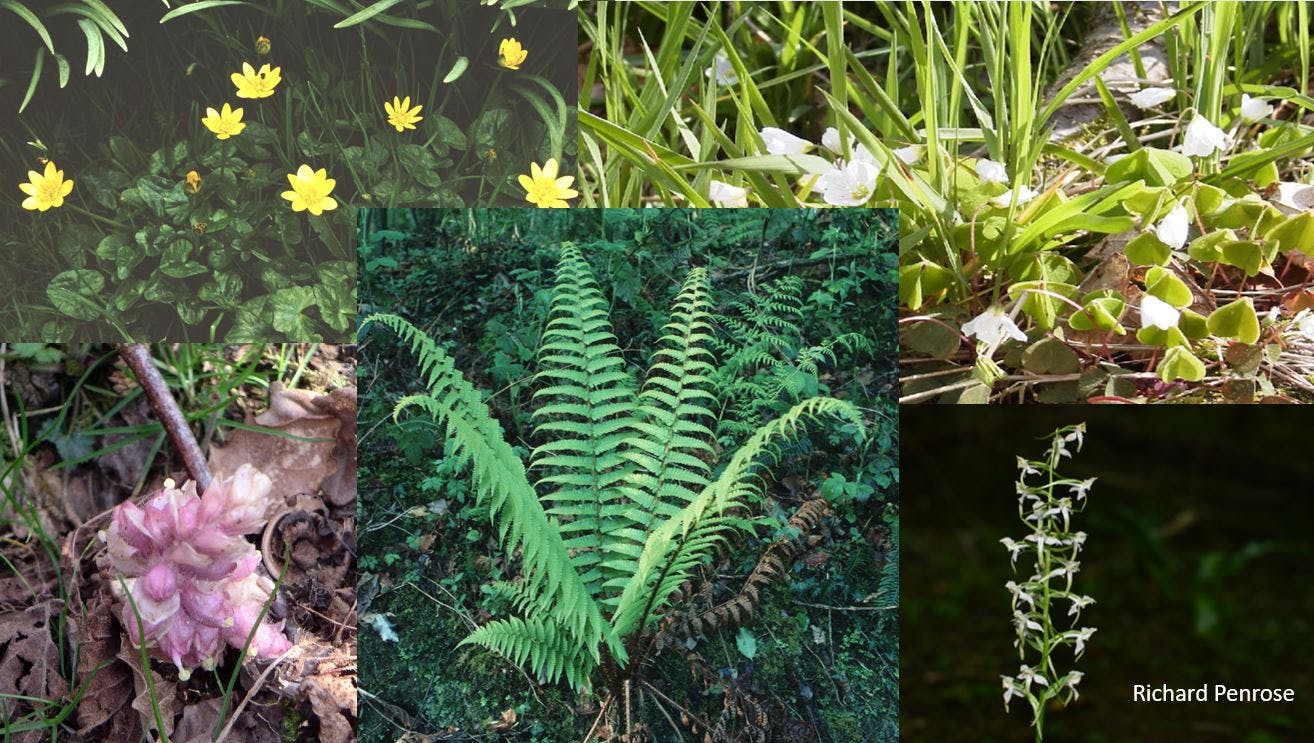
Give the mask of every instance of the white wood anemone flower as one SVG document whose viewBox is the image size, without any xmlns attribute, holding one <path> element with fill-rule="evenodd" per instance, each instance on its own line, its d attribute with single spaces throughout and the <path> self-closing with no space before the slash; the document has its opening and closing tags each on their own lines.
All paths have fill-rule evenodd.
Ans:
<svg viewBox="0 0 1314 743">
<path fill-rule="evenodd" d="M 1231 144 L 1231 138 L 1222 130 L 1202 115 L 1197 112 L 1187 126 L 1180 149 L 1181 153 L 1189 156 L 1208 157 L 1217 151 L 1226 150 Z"/>
<path fill-rule="evenodd" d="M 836 161 L 834 168 L 823 173 L 816 182 L 816 188 L 822 195 L 824 202 L 835 206 L 854 207 L 864 206 L 870 199 L 874 192 L 879 169 L 873 163 L 855 158 L 849 162 Z"/>
<path fill-rule="evenodd" d="M 748 190 L 717 180 L 712 180 L 709 185 L 708 197 L 717 207 L 726 207 L 743 208 L 748 206 L 747 198 Z"/>
<path fill-rule="evenodd" d="M 1027 337 L 999 305 L 993 305 L 961 326 L 961 330 L 966 336 L 975 338 L 988 347 L 993 348 L 1006 339 L 1025 341 Z"/>
<path fill-rule="evenodd" d="M 1248 122 L 1257 122 L 1271 115 L 1274 111 L 1274 107 L 1263 99 L 1253 98 L 1247 94 L 1243 94 L 1240 109 L 1240 115 L 1242 119 Z"/>
<path fill-rule="evenodd" d="M 1150 294 L 1143 294 L 1140 309 L 1142 320 L 1142 327 L 1153 327 L 1163 330 L 1168 330 L 1176 327 L 1180 318 L 1180 312 L 1170 304 Z"/>
<path fill-rule="evenodd" d="M 1179 250 L 1185 245 L 1188 235 L 1190 223 L 1188 211 L 1182 204 L 1177 203 L 1155 227 L 1155 235 L 1158 240 L 1174 250 Z"/>
<path fill-rule="evenodd" d="M 1141 89 L 1129 96 L 1130 103 L 1140 109 L 1144 110 L 1156 107 L 1175 97 L 1176 93 L 1174 89 L 1166 87 L 1152 87 Z"/>
<path fill-rule="evenodd" d="M 766 127 L 759 131 L 768 153 L 775 155 L 798 155 L 803 154 L 813 148 L 813 144 L 782 129 L 774 127 Z"/>
<path fill-rule="evenodd" d="M 1009 181 L 1006 168 L 1002 163 L 983 158 L 977 161 L 975 165 L 975 172 L 983 183 L 995 182 L 1007 185 Z"/>
</svg>

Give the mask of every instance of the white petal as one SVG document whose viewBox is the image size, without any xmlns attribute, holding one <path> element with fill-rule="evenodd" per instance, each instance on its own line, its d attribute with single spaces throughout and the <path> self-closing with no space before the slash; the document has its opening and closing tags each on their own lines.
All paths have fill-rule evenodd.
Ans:
<svg viewBox="0 0 1314 743">
<path fill-rule="evenodd" d="M 709 185 L 708 197 L 713 203 L 721 207 L 747 207 L 747 189 L 738 187 L 716 180 L 712 180 Z"/>
<path fill-rule="evenodd" d="M 911 165 L 915 164 L 921 160 L 925 151 L 925 147 L 921 145 L 910 145 L 892 151 L 894 155 L 907 165 Z"/>
<path fill-rule="evenodd" d="M 1143 294 L 1141 305 L 1142 328 L 1152 326 L 1164 330 L 1168 330 L 1177 326 L 1180 316 L 1180 312 L 1169 304 L 1150 294 Z"/>
<path fill-rule="evenodd" d="M 1157 106 L 1175 97 L 1176 93 L 1172 88 L 1162 87 L 1143 88 L 1129 97 L 1129 101 L 1135 106 L 1143 110 Z"/>
<path fill-rule="evenodd" d="M 767 127 L 762 129 L 760 133 L 769 154 L 784 155 L 793 155 L 802 154 L 812 147 L 812 143 L 776 127 Z"/>
<path fill-rule="evenodd" d="M 1231 144 L 1228 136 L 1205 117 L 1197 113 L 1188 125 L 1186 130 L 1180 152 L 1189 156 L 1199 156 L 1203 157 L 1211 155 L 1217 150 L 1224 149 Z"/>
<path fill-rule="evenodd" d="M 977 161 L 975 167 L 975 171 L 982 182 L 995 182 L 1007 184 L 1008 178 L 1005 166 L 1003 164 L 984 158 Z"/>
<path fill-rule="evenodd" d="M 838 130 L 834 127 L 828 127 L 824 132 L 821 141 L 822 146 L 833 153 L 837 154 L 841 154 L 841 147 Z"/>
<path fill-rule="evenodd" d="M 1155 228 L 1155 235 L 1162 242 L 1175 250 L 1181 249 L 1186 241 L 1189 228 L 1189 216 L 1185 207 L 1178 203 Z"/>
<path fill-rule="evenodd" d="M 1251 98 L 1248 94 L 1243 94 L 1240 110 L 1240 114 L 1243 119 L 1247 121 L 1254 122 L 1258 121 L 1272 114 L 1275 108 L 1262 99 Z"/>
</svg>

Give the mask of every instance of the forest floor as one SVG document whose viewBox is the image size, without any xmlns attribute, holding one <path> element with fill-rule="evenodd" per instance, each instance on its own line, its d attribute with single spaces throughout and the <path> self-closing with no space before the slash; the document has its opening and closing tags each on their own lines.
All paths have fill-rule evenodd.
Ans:
<svg viewBox="0 0 1314 743">
<path fill-rule="evenodd" d="M 285 565 L 270 615 L 285 622 L 292 648 L 272 662 L 237 664 L 238 653 L 230 649 L 214 672 L 199 671 L 184 681 L 170 661 L 153 660 L 146 666 L 121 627 L 122 604 L 111 595 L 112 578 L 98 537 L 115 505 L 157 491 L 166 478 L 187 479 L 141 390 L 111 346 L 0 345 L 0 399 L 4 420 L 0 525 L 0 703 L 6 740 L 124 741 L 157 735 L 181 742 L 210 740 L 213 732 L 227 728 L 227 741 L 354 740 L 356 712 L 355 531 L 355 360 L 348 346 L 153 346 L 158 368 L 191 424 L 217 480 L 249 462 L 270 477 L 280 506 L 264 531 L 265 564 L 275 573 Z"/>
</svg>

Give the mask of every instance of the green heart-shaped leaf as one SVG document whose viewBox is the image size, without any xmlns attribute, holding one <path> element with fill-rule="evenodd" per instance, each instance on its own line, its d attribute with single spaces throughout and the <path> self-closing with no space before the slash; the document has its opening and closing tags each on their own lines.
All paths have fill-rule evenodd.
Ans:
<svg viewBox="0 0 1314 743">
<path fill-rule="evenodd" d="M 1099 330 L 1104 331 L 1115 331 L 1121 334 L 1127 332 L 1120 322 L 1121 316 L 1125 309 L 1126 303 L 1124 297 L 1116 290 L 1105 290 L 1088 294 L 1083 299 L 1083 309 L 1070 316 L 1068 322 L 1071 329 L 1083 331 Z"/>
<path fill-rule="evenodd" d="M 1228 229 L 1209 232 L 1191 241 L 1188 247 L 1188 255 L 1193 259 L 1205 262 L 1216 262 L 1221 261 L 1223 256 L 1221 246 L 1222 244 L 1237 239 L 1234 231 Z"/>
<path fill-rule="evenodd" d="M 1223 338 L 1232 338 L 1246 344 L 1253 344 L 1258 340 L 1260 332 L 1259 322 L 1251 300 L 1247 298 L 1242 298 L 1218 308 L 1209 315 L 1207 322 L 1210 333 Z"/>
<path fill-rule="evenodd" d="M 1169 270 L 1157 266 L 1150 269 L 1146 275 L 1146 292 L 1160 299 L 1176 308 L 1181 308 L 1191 304 L 1192 296 L 1187 284 Z"/>
<path fill-rule="evenodd" d="M 1159 240 L 1155 233 L 1145 232 L 1137 236 L 1126 244 L 1124 251 L 1129 261 L 1137 265 L 1163 265 L 1167 263 L 1172 253 L 1171 247 Z"/>
<path fill-rule="evenodd" d="M 1157 374 L 1161 380 L 1167 382 L 1180 379 L 1190 382 L 1197 382 L 1204 378 L 1205 370 L 1203 362 L 1191 353 L 1186 346 L 1175 346 L 1168 349 L 1157 369 Z"/>
<path fill-rule="evenodd" d="M 1299 250 L 1314 253 L 1314 212 L 1305 212 L 1299 215 L 1289 218 L 1264 234 L 1266 240 L 1273 242 L 1280 251 Z"/>
<path fill-rule="evenodd" d="M 914 264 L 901 267 L 899 273 L 899 298 L 902 304 L 913 310 L 920 308 L 928 300 L 936 297 L 950 286 L 955 276 L 952 272 L 928 260 L 924 259 Z"/>
<path fill-rule="evenodd" d="M 1080 370 L 1080 362 L 1076 352 L 1065 343 L 1052 336 L 1047 336 L 1026 349 L 1022 356 L 1022 367 L 1028 371 L 1038 374 L 1069 374 Z"/>
<path fill-rule="evenodd" d="M 62 272 L 53 277 L 47 287 L 47 295 L 54 307 L 64 314 L 79 320 L 93 320 L 103 316 L 106 302 L 98 295 L 105 285 L 104 275 L 89 269 L 70 269 Z"/>
<path fill-rule="evenodd" d="M 1233 241 L 1222 245 L 1222 263 L 1242 268 L 1248 277 L 1256 275 L 1265 262 L 1264 248 L 1258 243 L 1253 241 Z"/>
<path fill-rule="evenodd" d="M 1126 182 L 1144 180 L 1148 186 L 1171 186 L 1190 176 L 1193 170 L 1191 161 L 1186 155 L 1157 148 L 1144 147 L 1108 166 L 1105 172 L 1105 182 L 1110 183 Z"/>
</svg>

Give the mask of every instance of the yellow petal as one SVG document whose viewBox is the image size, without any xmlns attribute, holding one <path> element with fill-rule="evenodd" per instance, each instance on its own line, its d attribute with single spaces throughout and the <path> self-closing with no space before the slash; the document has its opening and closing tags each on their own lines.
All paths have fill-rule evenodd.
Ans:
<svg viewBox="0 0 1314 743">
<path fill-rule="evenodd" d="M 298 168 L 297 177 L 306 180 L 314 179 L 315 171 L 307 164 L 303 164 Z"/>
<path fill-rule="evenodd" d="M 74 182 L 70 180 L 64 182 L 61 194 L 61 198 L 70 194 L 73 188 Z"/>
<path fill-rule="evenodd" d="M 19 187 L 22 192 L 30 196 L 35 195 L 36 191 L 36 186 L 31 183 L 20 183 Z M 525 176 L 521 176 L 522 180 Z"/>
<path fill-rule="evenodd" d="M 45 165 L 45 176 L 48 178 L 54 175 L 61 175 L 63 174 L 56 170 L 56 164 L 52 161 L 48 160 Z"/>
<path fill-rule="evenodd" d="M 243 62 L 243 72 L 246 77 L 255 77 L 256 73 L 255 69 L 249 63 Z M 269 65 L 265 65 L 263 69 L 267 70 Z"/>
<path fill-rule="evenodd" d="M 40 184 L 44 180 L 43 176 L 35 171 L 29 170 L 27 175 L 29 180 L 32 184 Z"/>
<path fill-rule="evenodd" d="M 542 170 L 542 177 L 547 180 L 555 180 L 557 176 L 558 164 L 555 158 L 550 158 L 545 164 Z"/>
<path fill-rule="evenodd" d="M 29 210 L 36 210 L 39 208 L 37 200 L 35 196 L 30 196 L 22 202 L 22 208 Z"/>
</svg>

